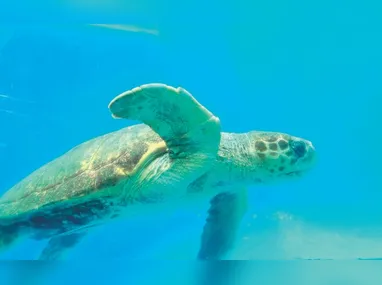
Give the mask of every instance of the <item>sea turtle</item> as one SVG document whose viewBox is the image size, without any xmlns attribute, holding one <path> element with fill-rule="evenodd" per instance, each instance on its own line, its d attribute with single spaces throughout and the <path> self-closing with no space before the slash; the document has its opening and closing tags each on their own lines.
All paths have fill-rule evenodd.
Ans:
<svg viewBox="0 0 382 285">
<path fill-rule="evenodd" d="M 152 211 L 159 205 L 170 207 L 184 203 L 190 205 L 199 201 L 210 202 L 206 223 L 201 234 L 201 244 L 196 257 L 201 260 L 212 259 L 223 259 L 234 244 L 236 231 L 247 208 L 246 188 L 254 184 L 272 182 L 299 176 L 314 166 L 315 150 L 310 141 L 282 133 L 254 131 L 246 133 L 221 133 L 220 120 L 204 107 L 187 90 L 158 83 L 151 83 L 134 88 L 119 95 L 110 102 L 109 108 L 114 118 L 137 120 L 143 122 L 90 140 L 79 145 L 33 172 L 3 195 L 0 200 L 0 248 L 7 248 L 23 237 L 40 240 L 50 239 L 38 259 L 45 260 L 61 259 L 66 251 L 74 246 L 94 227 L 118 217 L 127 218 Z"/>
</svg>

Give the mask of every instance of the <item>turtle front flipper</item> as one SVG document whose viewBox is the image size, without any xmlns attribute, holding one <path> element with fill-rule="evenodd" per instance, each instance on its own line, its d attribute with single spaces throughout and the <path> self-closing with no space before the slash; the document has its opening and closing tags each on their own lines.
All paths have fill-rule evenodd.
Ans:
<svg viewBox="0 0 382 285">
<path fill-rule="evenodd" d="M 247 189 L 242 188 L 232 191 L 219 193 L 211 199 L 210 204 L 211 204 L 201 238 L 201 243 L 198 255 L 198 260 L 220 260 L 224 258 L 229 251 L 233 248 L 236 237 L 237 231 L 240 225 L 242 219 L 247 209 Z"/>
<path fill-rule="evenodd" d="M 220 141 L 220 120 L 204 107 L 187 91 L 180 87 L 176 88 L 162 84 L 153 83 L 140 86 L 125 92 L 113 99 L 109 105 L 109 108 L 114 118 L 121 118 L 141 121 L 152 128 L 165 142 L 169 157 L 169 164 L 161 163 L 160 169 L 153 172 L 160 172 L 161 182 L 170 185 L 181 181 L 187 185 L 202 174 L 207 168 L 211 166 L 216 157 Z M 156 146 L 144 156 L 151 159 L 161 146 Z"/>
<path fill-rule="evenodd" d="M 39 257 L 39 260 L 59 260 L 63 259 L 65 253 L 79 243 L 86 234 L 86 232 L 82 232 L 78 233 L 75 233 L 58 236 L 51 238 Z"/>
</svg>

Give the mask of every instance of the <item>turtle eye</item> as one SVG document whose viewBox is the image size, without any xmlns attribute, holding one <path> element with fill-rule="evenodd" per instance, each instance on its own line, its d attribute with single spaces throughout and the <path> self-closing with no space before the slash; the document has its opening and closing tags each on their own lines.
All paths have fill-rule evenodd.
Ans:
<svg viewBox="0 0 382 285">
<path fill-rule="evenodd" d="M 293 140 L 290 142 L 290 146 L 293 150 L 297 156 L 299 158 L 303 157 L 306 153 L 306 145 L 303 141 L 299 141 Z"/>
</svg>

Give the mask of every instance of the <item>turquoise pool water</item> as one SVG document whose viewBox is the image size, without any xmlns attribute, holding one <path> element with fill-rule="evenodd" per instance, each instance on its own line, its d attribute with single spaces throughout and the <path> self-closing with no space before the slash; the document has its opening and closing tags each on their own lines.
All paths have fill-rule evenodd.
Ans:
<svg viewBox="0 0 382 285">
<path fill-rule="evenodd" d="M 143 2 L 136 6 L 98 3 L 91 6 L 70 3 L 61 7 L 38 5 L 27 9 L 36 9 L 36 19 L 32 19 L 27 10 L 11 19 L 16 7 L 8 6 L 10 21 L 0 26 L 0 193 L 3 193 L 28 174 L 81 142 L 135 123 L 111 119 L 107 106 L 112 98 L 123 91 L 145 83 L 160 82 L 185 88 L 220 118 L 224 130 L 230 132 L 245 132 L 253 129 L 285 132 L 309 139 L 317 147 L 318 163 L 314 170 L 300 180 L 273 186 L 250 187 L 250 206 L 240 229 L 238 241 L 228 259 L 261 260 L 382 258 L 381 197 L 381 121 L 382 91 L 380 80 L 382 75 L 381 4 L 375 1 L 342 1 L 332 2 L 272 1 L 265 3 L 245 1 L 203 4 L 198 2 L 179 4 L 168 1 L 164 4 Z M 124 264 L 138 265 L 133 260 L 193 260 L 198 249 L 200 235 L 207 213 L 208 201 L 196 214 L 184 209 L 171 219 L 165 215 L 108 225 L 97 230 L 70 253 L 69 259 L 83 263 L 87 260 L 124 260 Z M 46 242 L 26 241 L 1 254 L 0 259 L 35 259 Z M 66 14 L 84 18 L 84 23 L 60 21 Z M 88 25 L 89 22 L 118 22 L 119 26 Z M 104 280 L 114 283 L 125 282 L 114 274 Z M 119 264 L 112 270 L 120 272 L 125 268 Z M 189 270 L 190 266 L 183 262 L 180 270 Z M 167 270 L 158 270 L 165 281 Z M 102 276 L 92 282 L 101 282 Z"/>
</svg>

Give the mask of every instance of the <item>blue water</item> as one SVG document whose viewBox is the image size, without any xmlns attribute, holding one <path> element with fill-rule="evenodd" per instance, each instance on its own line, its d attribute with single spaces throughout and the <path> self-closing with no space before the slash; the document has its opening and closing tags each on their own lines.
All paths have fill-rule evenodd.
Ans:
<svg viewBox="0 0 382 285">
<path fill-rule="evenodd" d="M 202 4 L 150 3 L 146 1 L 136 5 L 119 6 L 118 13 L 113 4 L 105 8 L 103 2 L 92 5 L 68 4 L 64 7 L 43 6 L 27 7 L 9 24 L 0 25 L 0 95 L 0 129 L 0 193 L 4 192 L 32 171 L 60 155 L 81 142 L 135 123 L 112 119 L 106 105 L 118 94 L 140 84 L 159 82 L 186 88 L 204 105 L 220 118 L 224 131 L 243 132 L 256 129 L 285 132 L 312 140 L 320 157 L 316 168 L 301 180 L 280 185 L 250 188 L 250 207 L 240 230 L 238 243 L 229 258 L 265 260 L 311 258 L 346 259 L 382 257 L 382 196 L 381 167 L 382 47 L 382 4 L 376 1 L 326 1 L 316 2 L 296 1 L 269 1 L 265 3 L 246 1 Z M 200 233 L 206 214 L 204 207 L 197 216 L 184 210 L 171 219 L 165 216 L 104 227 L 85 239 L 70 255 L 70 260 L 121 260 L 131 268 L 133 260 L 193 260 L 197 251 Z M 56 24 L 64 14 L 82 17 L 88 22 L 107 22 L 112 14 L 120 22 L 153 30 L 159 33 L 135 32 L 77 24 Z M 34 259 L 46 243 L 27 241 L 1 255 L 1 259 Z M 126 268 L 119 263 L 111 269 L 114 274 L 93 279 L 119 283 Z M 27 9 L 34 9 L 46 24 L 24 24 L 33 20 Z M 189 268 L 186 263 L 179 263 L 179 273 Z M 8 6 L 7 20 L 17 7 Z M 105 10 L 105 20 L 94 20 Z M 336 284 L 346 284 L 347 273 Z M 43 14 L 43 9 L 51 9 L 51 13 Z M 161 280 L 168 277 L 163 269 Z M 372 284 L 373 277 L 366 284 Z"/>
</svg>

